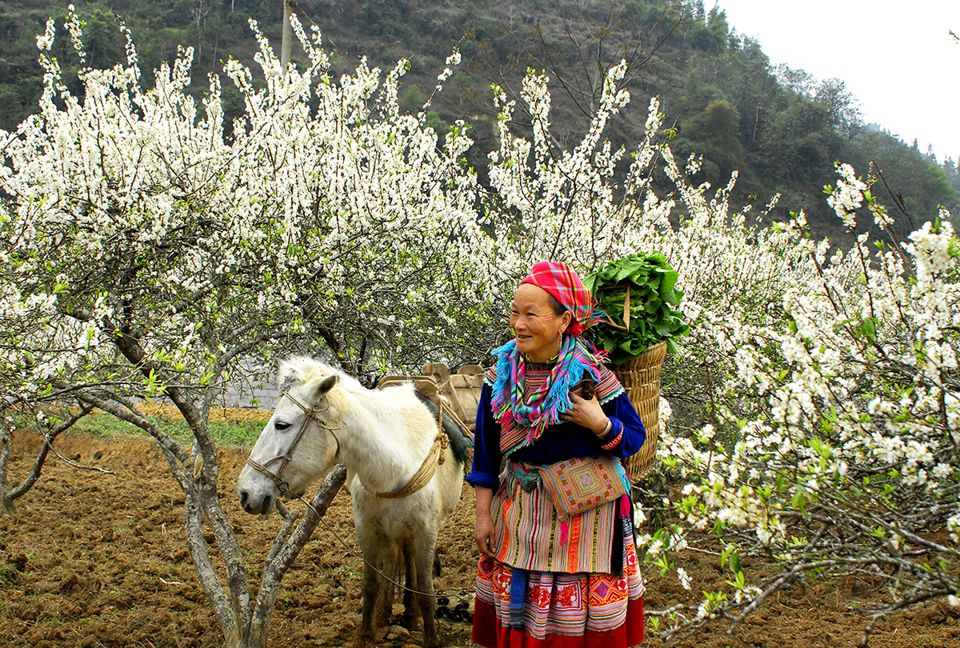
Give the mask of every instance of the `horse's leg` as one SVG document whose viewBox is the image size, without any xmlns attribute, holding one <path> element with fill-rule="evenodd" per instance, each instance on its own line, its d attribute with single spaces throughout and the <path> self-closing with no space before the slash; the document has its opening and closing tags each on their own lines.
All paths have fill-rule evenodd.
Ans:
<svg viewBox="0 0 960 648">
<path fill-rule="evenodd" d="M 362 595 L 362 609 L 359 636 L 353 648 L 368 648 L 376 644 L 376 630 L 374 622 L 374 611 L 382 581 L 377 569 L 386 574 L 393 573 L 395 560 L 392 544 L 379 528 L 375 529 L 363 529 L 357 528 L 358 541 L 360 545 L 364 561 L 364 569 L 361 589 Z"/>
<path fill-rule="evenodd" d="M 423 642 L 423 648 L 437 648 L 441 645 L 439 640 L 436 619 L 436 600 L 432 578 L 437 534 L 437 530 L 426 530 L 423 536 L 415 539 L 413 543 L 416 564 L 417 598 L 422 616 L 424 637 Z"/>
<path fill-rule="evenodd" d="M 408 538 L 402 542 L 402 560 L 406 574 L 405 588 L 403 593 L 404 615 L 404 627 L 413 632 L 422 628 L 423 620 L 417 597 L 415 593 L 419 588 L 417 577 L 416 556 L 416 549 L 413 542 Z"/>
<path fill-rule="evenodd" d="M 392 616 L 395 587 L 395 583 L 401 583 L 401 572 L 402 562 L 396 554 L 398 547 L 394 544 L 389 542 L 389 546 L 380 547 L 383 553 L 391 552 L 394 556 L 392 563 L 392 570 L 387 571 L 388 561 L 384 561 L 383 570 L 385 577 L 381 576 L 380 585 L 373 613 L 375 630 L 378 636 L 386 634 Z"/>
</svg>

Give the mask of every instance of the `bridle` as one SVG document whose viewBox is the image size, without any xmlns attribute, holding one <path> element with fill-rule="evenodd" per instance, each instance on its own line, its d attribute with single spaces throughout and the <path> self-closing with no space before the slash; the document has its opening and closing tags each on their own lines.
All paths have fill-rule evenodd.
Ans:
<svg viewBox="0 0 960 648">
<path fill-rule="evenodd" d="M 340 429 L 340 425 L 330 426 L 324 423 L 319 414 L 328 411 L 329 407 L 322 408 L 318 406 L 311 409 L 290 395 L 288 391 L 282 391 L 280 400 L 285 397 L 299 407 L 306 415 L 306 421 L 302 424 L 298 433 L 285 454 L 277 456 L 261 464 L 248 457 L 246 463 L 275 483 L 281 495 L 290 493 L 289 483 L 282 478 L 283 471 L 292 459 L 293 454 L 311 422 L 315 423 L 329 432 L 337 443 L 334 458 L 340 456 L 340 441 L 334 431 Z M 407 483 L 398 490 L 390 492 L 379 492 L 363 486 L 377 497 L 390 499 L 406 497 L 422 489 L 433 477 L 438 466 L 444 463 L 444 452 L 449 446 L 449 441 L 443 429 L 442 424 L 445 409 L 441 399 L 438 408 L 438 432 L 428 453 L 420 467 Z M 277 461 L 281 462 L 279 470 L 274 474 L 266 467 Z"/>
<path fill-rule="evenodd" d="M 340 441 L 334 431 L 340 429 L 340 425 L 332 426 L 325 424 L 319 415 L 329 410 L 329 407 L 319 407 L 309 408 L 285 391 L 281 393 L 280 400 L 285 397 L 300 408 L 306 416 L 306 420 L 302 424 L 298 433 L 285 454 L 277 456 L 261 464 L 248 457 L 246 463 L 270 479 L 276 484 L 281 495 L 285 494 L 290 492 L 289 484 L 282 476 L 284 470 L 290 462 L 295 451 L 311 422 L 315 422 L 318 426 L 327 430 L 336 442 L 335 458 L 340 454 Z M 279 469 L 274 474 L 266 467 L 277 461 L 281 462 Z"/>
</svg>

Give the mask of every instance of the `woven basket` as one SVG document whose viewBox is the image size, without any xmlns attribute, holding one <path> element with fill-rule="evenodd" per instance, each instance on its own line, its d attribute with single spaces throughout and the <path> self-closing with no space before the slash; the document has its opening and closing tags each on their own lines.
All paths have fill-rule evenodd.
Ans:
<svg viewBox="0 0 960 648">
<path fill-rule="evenodd" d="M 656 460 L 656 448 L 659 432 L 659 406 L 661 371 L 667 348 L 667 341 L 662 341 L 650 347 L 640 355 L 620 365 L 610 368 L 619 380 L 643 423 L 646 430 L 646 439 L 640 451 L 626 460 L 625 467 L 632 480 L 636 481 L 644 477 L 654 465 Z"/>
</svg>

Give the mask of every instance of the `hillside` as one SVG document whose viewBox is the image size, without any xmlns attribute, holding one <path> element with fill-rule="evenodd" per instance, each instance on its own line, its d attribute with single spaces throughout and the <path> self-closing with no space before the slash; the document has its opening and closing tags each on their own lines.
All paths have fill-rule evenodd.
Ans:
<svg viewBox="0 0 960 648">
<path fill-rule="evenodd" d="M 804 209 L 815 236 L 847 237 L 823 200 L 822 187 L 835 181 L 834 162 L 849 162 L 864 176 L 879 167 L 891 192 L 882 200 L 902 207 L 900 234 L 912 229 L 909 217 L 930 218 L 941 204 L 960 214 L 960 177 L 953 159 L 942 164 L 876 127 L 862 124 L 856 100 L 838 79 L 818 80 L 800 70 L 774 69 L 757 43 L 739 35 L 720 10 L 704 11 L 703 1 L 615 0 L 592 2 L 521 0 L 359 0 L 350 4 L 328 0 L 303 0 L 297 4 L 301 22 L 318 24 L 334 57 L 334 76 L 355 66 L 363 55 L 373 64 L 389 69 L 402 57 L 412 62 L 401 93 L 401 108 L 416 113 L 430 95 L 446 56 L 458 45 L 464 56 L 461 67 L 434 100 L 428 118 L 440 131 L 457 118 L 467 119 L 478 142 L 472 164 L 483 173 L 483 151 L 491 151 L 495 117 L 489 86 L 495 82 L 517 97 L 525 69 L 547 70 L 553 83 L 553 131 L 559 148 L 571 147 L 582 133 L 595 106 L 606 69 L 625 57 L 630 64 L 626 82 L 633 99 L 625 113 L 607 128 L 611 141 L 628 146 L 642 133 L 649 97 L 660 96 L 662 112 L 677 131 L 670 144 L 677 155 L 702 154 L 705 160 L 696 180 L 722 186 L 733 170 L 741 171 L 733 204 L 764 203 L 776 192 L 783 194 L 775 218 Z M 201 94 L 207 72 L 218 72 L 229 55 L 257 69 L 252 58 L 256 45 L 246 19 L 255 18 L 263 31 L 279 49 L 282 13 L 281 0 L 163 0 L 141 4 L 130 0 L 96 0 L 75 3 L 85 23 L 85 42 L 90 66 L 109 66 L 124 58 L 123 42 L 116 28 L 120 16 L 132 30 L 144 70 L 173 59 L 178 43 L 195 47 L 194 79 Z M 0 128 L 11 130 L 35 108 L 43 73 L 36 61 L 35 37 L 49 15 L 62 24 L 66 4 L 56 0 L 0 0 Z M 66 68 L 79 66 L 62 30 L 54 52 Z M 224 98 L 226 113 L 239 113 L 241 96 L 226 83 Z"/>
</svg>

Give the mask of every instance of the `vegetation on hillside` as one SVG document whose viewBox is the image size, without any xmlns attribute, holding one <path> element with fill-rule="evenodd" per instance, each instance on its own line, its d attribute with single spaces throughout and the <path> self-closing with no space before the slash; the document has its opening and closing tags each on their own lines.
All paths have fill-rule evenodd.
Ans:
<svg viewBox="0 0 960 648">
<path fill-rule="evenodd" d="M 832 181 L 836 162 L 850 163 L 867 177 L 880 172 L 891 202 L 899 206 L 897 233 L 911 232 L 910 214 L 935 212 L 939 204 L 960 213 L 960 174 L 955 159 L 922 152 L 873 124 L 864 125 L 857 101 L 839 79 L 819 80 L 801 70 L 773 66 L 756 41 L 737 33 L 720 8 L 705 10 L 703 0 L 603 0 L 583 2 L 568 0 L 359 0 L 353 3 L 301 0 L 297 10 L 303 23 L 321 28 L 338 74 L 353 71 L 362 52 L 373 64 L 389 70 L 401 57 L 412 61 L 400 91 L 400 109 L 416 114 L 431 96 L 444 60 L 458 44 L 464 61 L 446 88 L 431 100 L 426 122 L 442 133 L 457 119 L 466 119 L 479 151 L 495 149 L 496 118 L 489 86 L 497 84 L 516 100 L 527 68 L 547 72 L 554 101 L 551 116 L 555 149 L 568 150 L 596 110 L 607 68 L 627 59 L 626 89 L 633 95 L 632 109 L 612 128 L 611 141 L 629 147 L 642 139 L 648 99 L 658 95 L 675 154 L 704 156 L 694 181 L 721 187 L 735 170 L 740 174 L 730 202 L 737 207 L 754 202 L 761 206 L 776 192 L 783 196 L 771 217 L 784 220 L 788 212 L 805 210 L 813 235 L 845 239 L 819 189 Z M 108 67 L 124 58 L 124 41 L 116 26 L 122 19 L 132 30 L 145 70 L 173 60 L 179 45 L 194 47 L 193 74 L 201 79 L 211 72 L 222 74 L 224 61 L 232 57 L 250 65 L 257 46 L 247 20 L 252 17 L 275 46 L 279 46 L 282 15 L 281 0 L 160 0 L 144 4 L 125 0 L 75 1 L 82 19 L 89 66 Z M 0 128 L 11 130 L 36 108 L 43 82 L 35 42 L 49 16 L 61 22 L 67 11 L 64 0 L 0 0 Z M 228 119 L 243 111 L 242 93 L 226 82 L 222 100 Z M 79 63 L 68 42 L 59 41 L 54 51 L 70 79 Z M 656 177 L 653 184 L 667 192 L 671 184 L 666 177 Z M 294 60 L 302 69 L 309 61 L 294 46 Z M 484 175 L 486 159 L 468 159 Z"/>
</svg>

